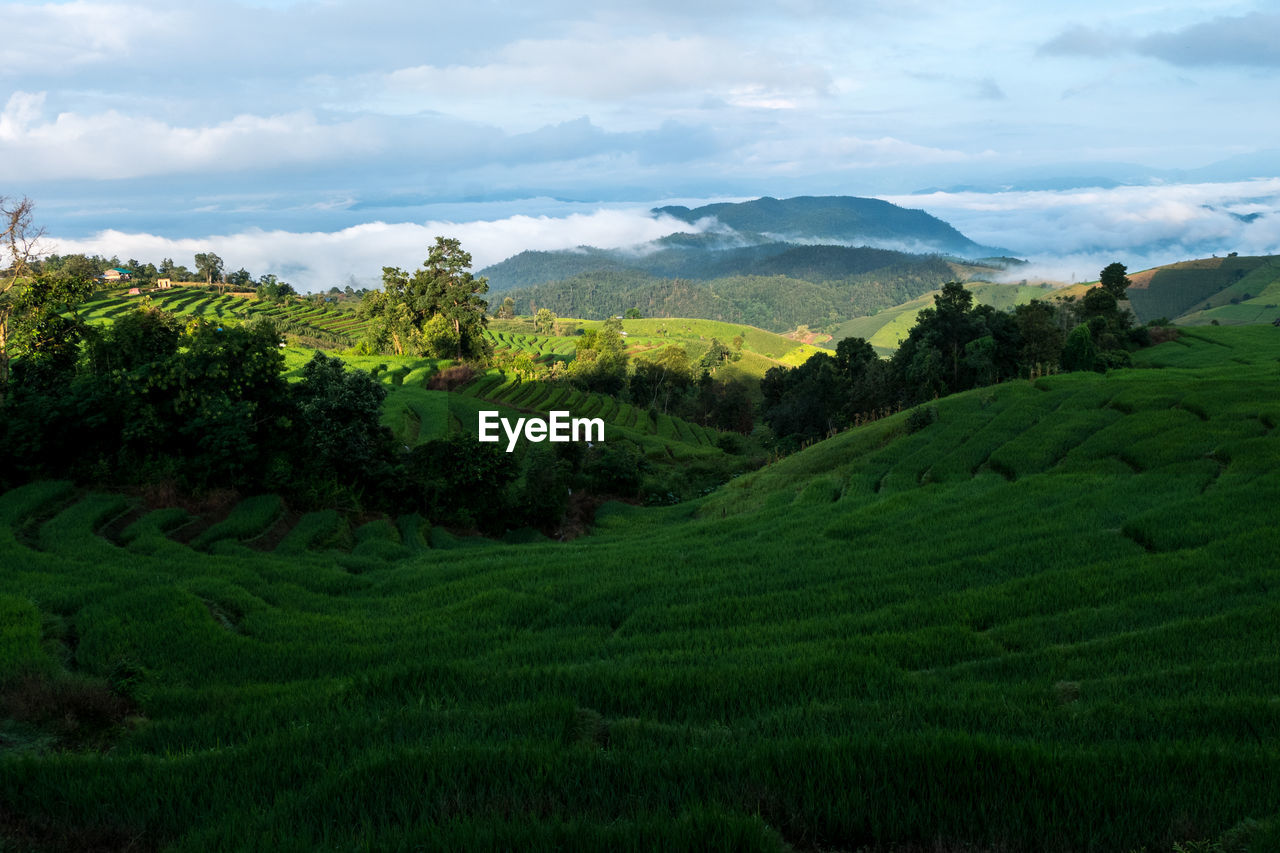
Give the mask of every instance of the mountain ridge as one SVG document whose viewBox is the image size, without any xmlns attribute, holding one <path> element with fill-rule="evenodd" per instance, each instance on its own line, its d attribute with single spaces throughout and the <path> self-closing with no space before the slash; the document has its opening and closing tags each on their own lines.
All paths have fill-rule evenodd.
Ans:
<svg viewBox="0 0 1280 853">
<path fill-rule="evenodd" d="M 983 246 L 967 238 L 949 224 L 921 210 L 904 208 L 882 200 L 847 196 L 804 196 L 781 200 L 769 197 L 738 203 L 718 203 L 692 208 L 676 205 L 651 209 L 654 217 L 667 217 L 690 225 L 690 231 L 676 231 L 649 242 L 625 248 L 606 249 L 588 246 L 552 251 L 526 250 L 480 270 L 494 293 L 560 281 L 582 274 L 623 271 L 650 276 L 706 280 L 735 275 L 782 275 L 813 280 L 810 274 L 796 273 L 819 265 L 827 278 L 840 278 L 937 256 L 972 259 L 1010 255 L 1006 249 Z"/>
</svg>

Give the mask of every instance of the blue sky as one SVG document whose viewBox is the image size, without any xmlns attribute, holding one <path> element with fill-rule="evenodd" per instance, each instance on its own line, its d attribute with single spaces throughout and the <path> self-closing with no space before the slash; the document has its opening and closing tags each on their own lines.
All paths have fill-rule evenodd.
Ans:
<svg viewBox="0 0 1280 853">
<path fill-rule="evenodd" d="M 217 250 L 232 267 L 282 274 L 310 287 L 375 280 L 382 264 L 416 265 L 436 232 L 460 235 L 481 266 L 525 248 L 637 243 L 663 230 L 643 213 L 658 202 L 819 194 L 875 195 L 940 215 L 980 242 L 1009 247 L 1064 273 L 1096 271 L 1095 260 L 1118 254 L 1135 266 L 1202 250 L 1280 251 L 1280 2 L 1080 2 L 1041 8 L 1026 3 L 850 2 L 467 2 L 100 2 L 77 2 L 0 4 L 0 195 L 29 195 L 59 246 L 147 258 Z"/>
</svg>

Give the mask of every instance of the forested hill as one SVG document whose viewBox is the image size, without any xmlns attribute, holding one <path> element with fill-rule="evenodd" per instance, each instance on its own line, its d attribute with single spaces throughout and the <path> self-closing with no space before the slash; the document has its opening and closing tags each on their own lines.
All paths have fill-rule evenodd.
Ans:
<svg viewBox="0 0 1280 853">
<path fill-rule="evenodd" d="M 981 268 L 933 258 L 918 258 L 856 274 L 826 277 L 819 258 L 811 258 L 809 268 L 796 268 L 794 274 L 738 274 L 706 280 L 658 277 L 642 271 L 615 269 L 583 272 L 559 281 L 508 291 L 517 313 L 531 313 L 545 307 L 559 315 L 597 319 L 622 314 L 634 307 L 645 317 L 694 317 L 746 324 L 781 332 L 803 324 L 821 328 L 904 303 L 934 289 L 949 279 L 971 278 L 984 272 Z M 763 273 L 777 268 L 763 262 L 759 269 Z"/>
<path fill-rule="evenodd" d="M 654 216 L 665 214 L 690 224 L 692 230 L 677 232 L 640 246 L 618 249 L 586 247 L 556 251 L 526 251 L 481 270 L 494 293 L 562 280 L 585 273 L 626 271 L 650 276 L 703 280 L 742 275 L 781 275 L 817 282 L 853 276 L 887 267 L 923 263 L 939 255 L 957 258 L 990 258 L 1008 253 L 1003 250 L 980 246 L 946 223 L 922 211 L 905 209 L 881 200 L 844 197 L 778 199 L 767 198 L 739 204 L 715 204 L 697 208 L 667 207 L 654 210 Z"/>
<path fill-rule="evenodd" d="M 610 272 L 640 274 L 651 277 L 692 279 L 704 281 L 737 275 L 781 275 L 816 282 L 845 278 L 888 268 L 927 267 L 944 263 L 937 257 L 876 248 L 778 243 L 730 248 L 704 248 L 705 244 L 716 242 L 714 236 L 680 234 L 657 241 L 658 248 L 642 253 L 632 250 L 608 250 L 584 248 L 570 252 L 526 251 L 482 271 L 489 281 L 491 292 L 499 292 L 567 279 L 580 274 Z"/>
<path fill-rule="evenodd" d="M 683 206 L 671 206 L 654 209 L 654 214 L 665 214 L 692 224 L 709 217 L 743 235 L 767 235 L 771 240 L 889 245 L 895 245 L 915 251 L 946 253 L 970 258 L 1007 253 L 1003 250 L 981 246 L 963 235 L 949 224 L 921 210 L 904 208 L 879 199 L 839 196 L 814 197 L 807 196 L 781 200 L 769 197 L 738 203 L 717 203 L 691 209 Z"/>
</svg>

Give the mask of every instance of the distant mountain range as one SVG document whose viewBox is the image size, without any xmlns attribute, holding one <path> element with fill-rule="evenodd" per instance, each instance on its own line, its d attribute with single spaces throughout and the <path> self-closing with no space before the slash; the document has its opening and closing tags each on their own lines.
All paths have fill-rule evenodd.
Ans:
<svg viewBox="0 0 1280 853">
<path fill-rule="evenodd" d="M 969 239 L 947 223 L 921 210 L 904 208 L 882 200 L 844 196 L 818 197 L 806 196 L 782 200 L 766 197 L 747 202 L 711 204 L 692 209 L 676 206 L 657 208 L 654 213 L 679 219 L 692 225 L 711 218 L 745 238 L 758 242 L 774 241 L 896 248 L 918 253 L 941 253 L 967 258 L 1006 254 L 1006 250 L 982 246 Z"/>
<path fill-rule="evenodd" d="M 1007 250 L 979 245 L 945 222 L 921 210 L 907 209 L 882 200 L 841 196 L 780 199 L 766 197 L 749 202 L 712 204 L 692 209 L 678 205 L 653 209 L 654 217 L 665 216 L 689 224 L 690 231 L 678 231 L 649 243 L 622 249 L 577 248 L 572 250 L 523 252 L 479 272 L 488 278 L 492 294 L 562 280 L 589 273 L 628 273 L 660 278 L 682 278 L 704 281 L 733 275 L 785 275 L 812 281 L 861 275 L 883 267 L 924 262 L 922 255 L 969 259 L 1009 255 Z"/>
</svg>

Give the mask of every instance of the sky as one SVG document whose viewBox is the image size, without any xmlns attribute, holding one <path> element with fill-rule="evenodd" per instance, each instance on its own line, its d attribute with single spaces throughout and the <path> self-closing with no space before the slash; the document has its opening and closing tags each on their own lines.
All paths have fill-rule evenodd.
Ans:
<svg viewBox="0 0 1280 853">
<path fill-rule="evenodd" d="M 307 289 L 377 282 L 382 265 L 417 267 L 436 234 L 457 236 L 481 268 L 524 249 L 631 245 L 673 230 L 647 213 L 655 205 L 802 195 L 871 195 L 941 216 L 979 243 L 1003 246 L 1061 276 L 1094 277 L 1100 264 L 1119 259 L 1133 268 L 1213 252 L 1277 252 L 1280 244 L 1280 2 L 962 2 L 786 0 L 440 2 L 407 0 L 74 2 L 0 3 L 0 196 L 30 196 L 55 248 L 191 264 L 194 252 L 216 251 L 232 269 L 274 273 Z"/>
</svg>

